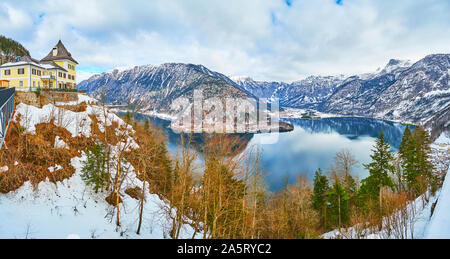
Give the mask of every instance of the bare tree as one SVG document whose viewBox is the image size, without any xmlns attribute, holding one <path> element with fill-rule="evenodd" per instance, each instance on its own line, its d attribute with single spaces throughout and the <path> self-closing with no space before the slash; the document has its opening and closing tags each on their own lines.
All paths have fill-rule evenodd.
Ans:
<svg viewBox="0 0 450 259">
<path fill-rule="evenodd" d="M 340 176 L 349 175 L 351 175 L 352 171 L 359 163 L 349 149 L 343 149 L 337 153 L 336 154 L 334 158 L 334 164 L 331 168 L 333 172 Z"/>
</svg>

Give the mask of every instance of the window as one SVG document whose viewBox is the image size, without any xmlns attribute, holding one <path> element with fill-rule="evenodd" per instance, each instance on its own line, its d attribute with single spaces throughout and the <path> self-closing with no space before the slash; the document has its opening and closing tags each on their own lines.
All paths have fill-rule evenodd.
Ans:
<svg viewBox="0 0 450 259">
<path fill-rule="evenodd" d="M 11 73 L 12 72 L 8 69 L 9 70 L 5 70 L 4 73 L 6 75 L 10 75 Z"/>
<path fill-rule="evenodd" d="M 36 75 L 36 69 L 32 69 L 32 75 Z"/>
<path fill-rule="evenodd" d="M 35 88 L 35 81 L 33 81 L 33 88 Z"/>
<path fill-rule="evenodd" d="M 41 76 L 41 70 L 38 70 L 38 76 Z"/>
<path fill-rule="evenodd" d="M 24 68 L 20 68 L 19 70 L 18 68 L 18 74 L 20 75 L 24 74 Z"/>
<path fill-rule="evenodd" d="M 23 81 L 19 81 L 19 86 L 22 87 L 23 85 Z"/>
</svg>

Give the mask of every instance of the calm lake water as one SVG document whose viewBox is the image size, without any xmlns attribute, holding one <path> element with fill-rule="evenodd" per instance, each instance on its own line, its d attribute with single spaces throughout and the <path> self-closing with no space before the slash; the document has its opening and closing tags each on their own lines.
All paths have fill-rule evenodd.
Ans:
<svg viewBox="0 0 450 259">
<path fill-rule="evenodd" d="M 364 118 L 327 118 L 318 120 L 283 119 L 296 127 L 292 132 L 280 133 L 276 142 L 272 144 L 261 144 L 263 139 L 268 137 L 270 133 L 264 134 L 240 134 L 247 149 L 259 147 L 262 151 L 261 160 L 268 186 L 271 191 L 276 191 L 281 189 L 287 181 L 291 183 L 295 181 L 298 175 L 302 174 L 309 179 L 313 179 L 315 171 L 319 168 L 326 172 L 333 163 L 335 154 L 345 148 L 352 152 L 359 163 L 352 173 L 360 179 L 367 177 L 368 173 L 361 164 L 370 162 L 371 150 L 381 129 L 385 134 L 385 140 L 390 144 L 393 151 L 397 151 L 400 143 L 403 132 L 406 126 L 398 123 Z M 162 128 L 168 137 L 167 144 L 168 148 L 172 154 L 176 153 L 177 148 L 180 144 L 180 135 L 167 128 L 170 122 L 157 118 L 137 114 L 136 118 L 140 120 L 149 119 L 154 126 Z"/>
</svg>

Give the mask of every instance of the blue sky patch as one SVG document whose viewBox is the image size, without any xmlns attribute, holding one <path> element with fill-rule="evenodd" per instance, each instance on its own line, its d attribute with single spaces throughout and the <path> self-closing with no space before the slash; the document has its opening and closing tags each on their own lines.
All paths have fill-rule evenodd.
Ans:
<svg viewBox="0 0 450 259">
<path fill-rule="evenodd" d="M 81 66 L 77 68 L 81 71 L 83 71 L 91 73 L 102 73 L 106 71 L 106 69 L 102 69 L 102 68 L 95 66 Z"/>
</svg>

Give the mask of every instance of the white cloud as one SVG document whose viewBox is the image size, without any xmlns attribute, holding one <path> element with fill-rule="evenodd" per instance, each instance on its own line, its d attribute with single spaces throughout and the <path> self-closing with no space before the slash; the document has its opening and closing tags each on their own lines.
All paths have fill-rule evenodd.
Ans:
<svg viewBox="0 0 450 259">
<path fill-rule="evenodd" d="M 30 32 L 33 23 L 32 20 L 24 10 L 18 9 L 4 3 L 0 3 L 0 32 L 7 34 L 16 34 L 20 39 L 26 34 Z"/>
<path fill-rule="evenodd" d="M 391 58 L 417 60 L 431 53 L 450 53 L 450 21 L 448 17 L 450 2 L 446 0 L 398 0 L 394 1 L 344 0 L 342 5 L 337 5 L 334 0 L 294 0 L 289 8 L 283 0 L 223 0 L 196 1 L 174 0 L 132 1 L 106 0 L 94 1 L 90 0 L 68 1 L 45 0 L 41 1 L 3 3 L 4 11 L 0 11 L 1 22 L 0 29 L 8 36 L 19 40 L 38 58 L 44 56 L 58 39 L 62 39 L 68 48 L 83 67 L 95 66 L 107 70 L 114 67 L 171 62 L 180 62 L 202 64 L 214 70 L 230 75 L 248 75 L 260 80 L 296 80 L 311 74 L 348 74 L 372 71 L 386 63 Z"/>
<path fill-rule="evenodd" d="M 76 76 L 76 80 L 77 84 L 83 81 L 84 80 L 89 79 L 91 76 L 95 74 L 96 73 L 90 72 L 89 72 L 78 69 L 77 72 Z"/>
</svg>

